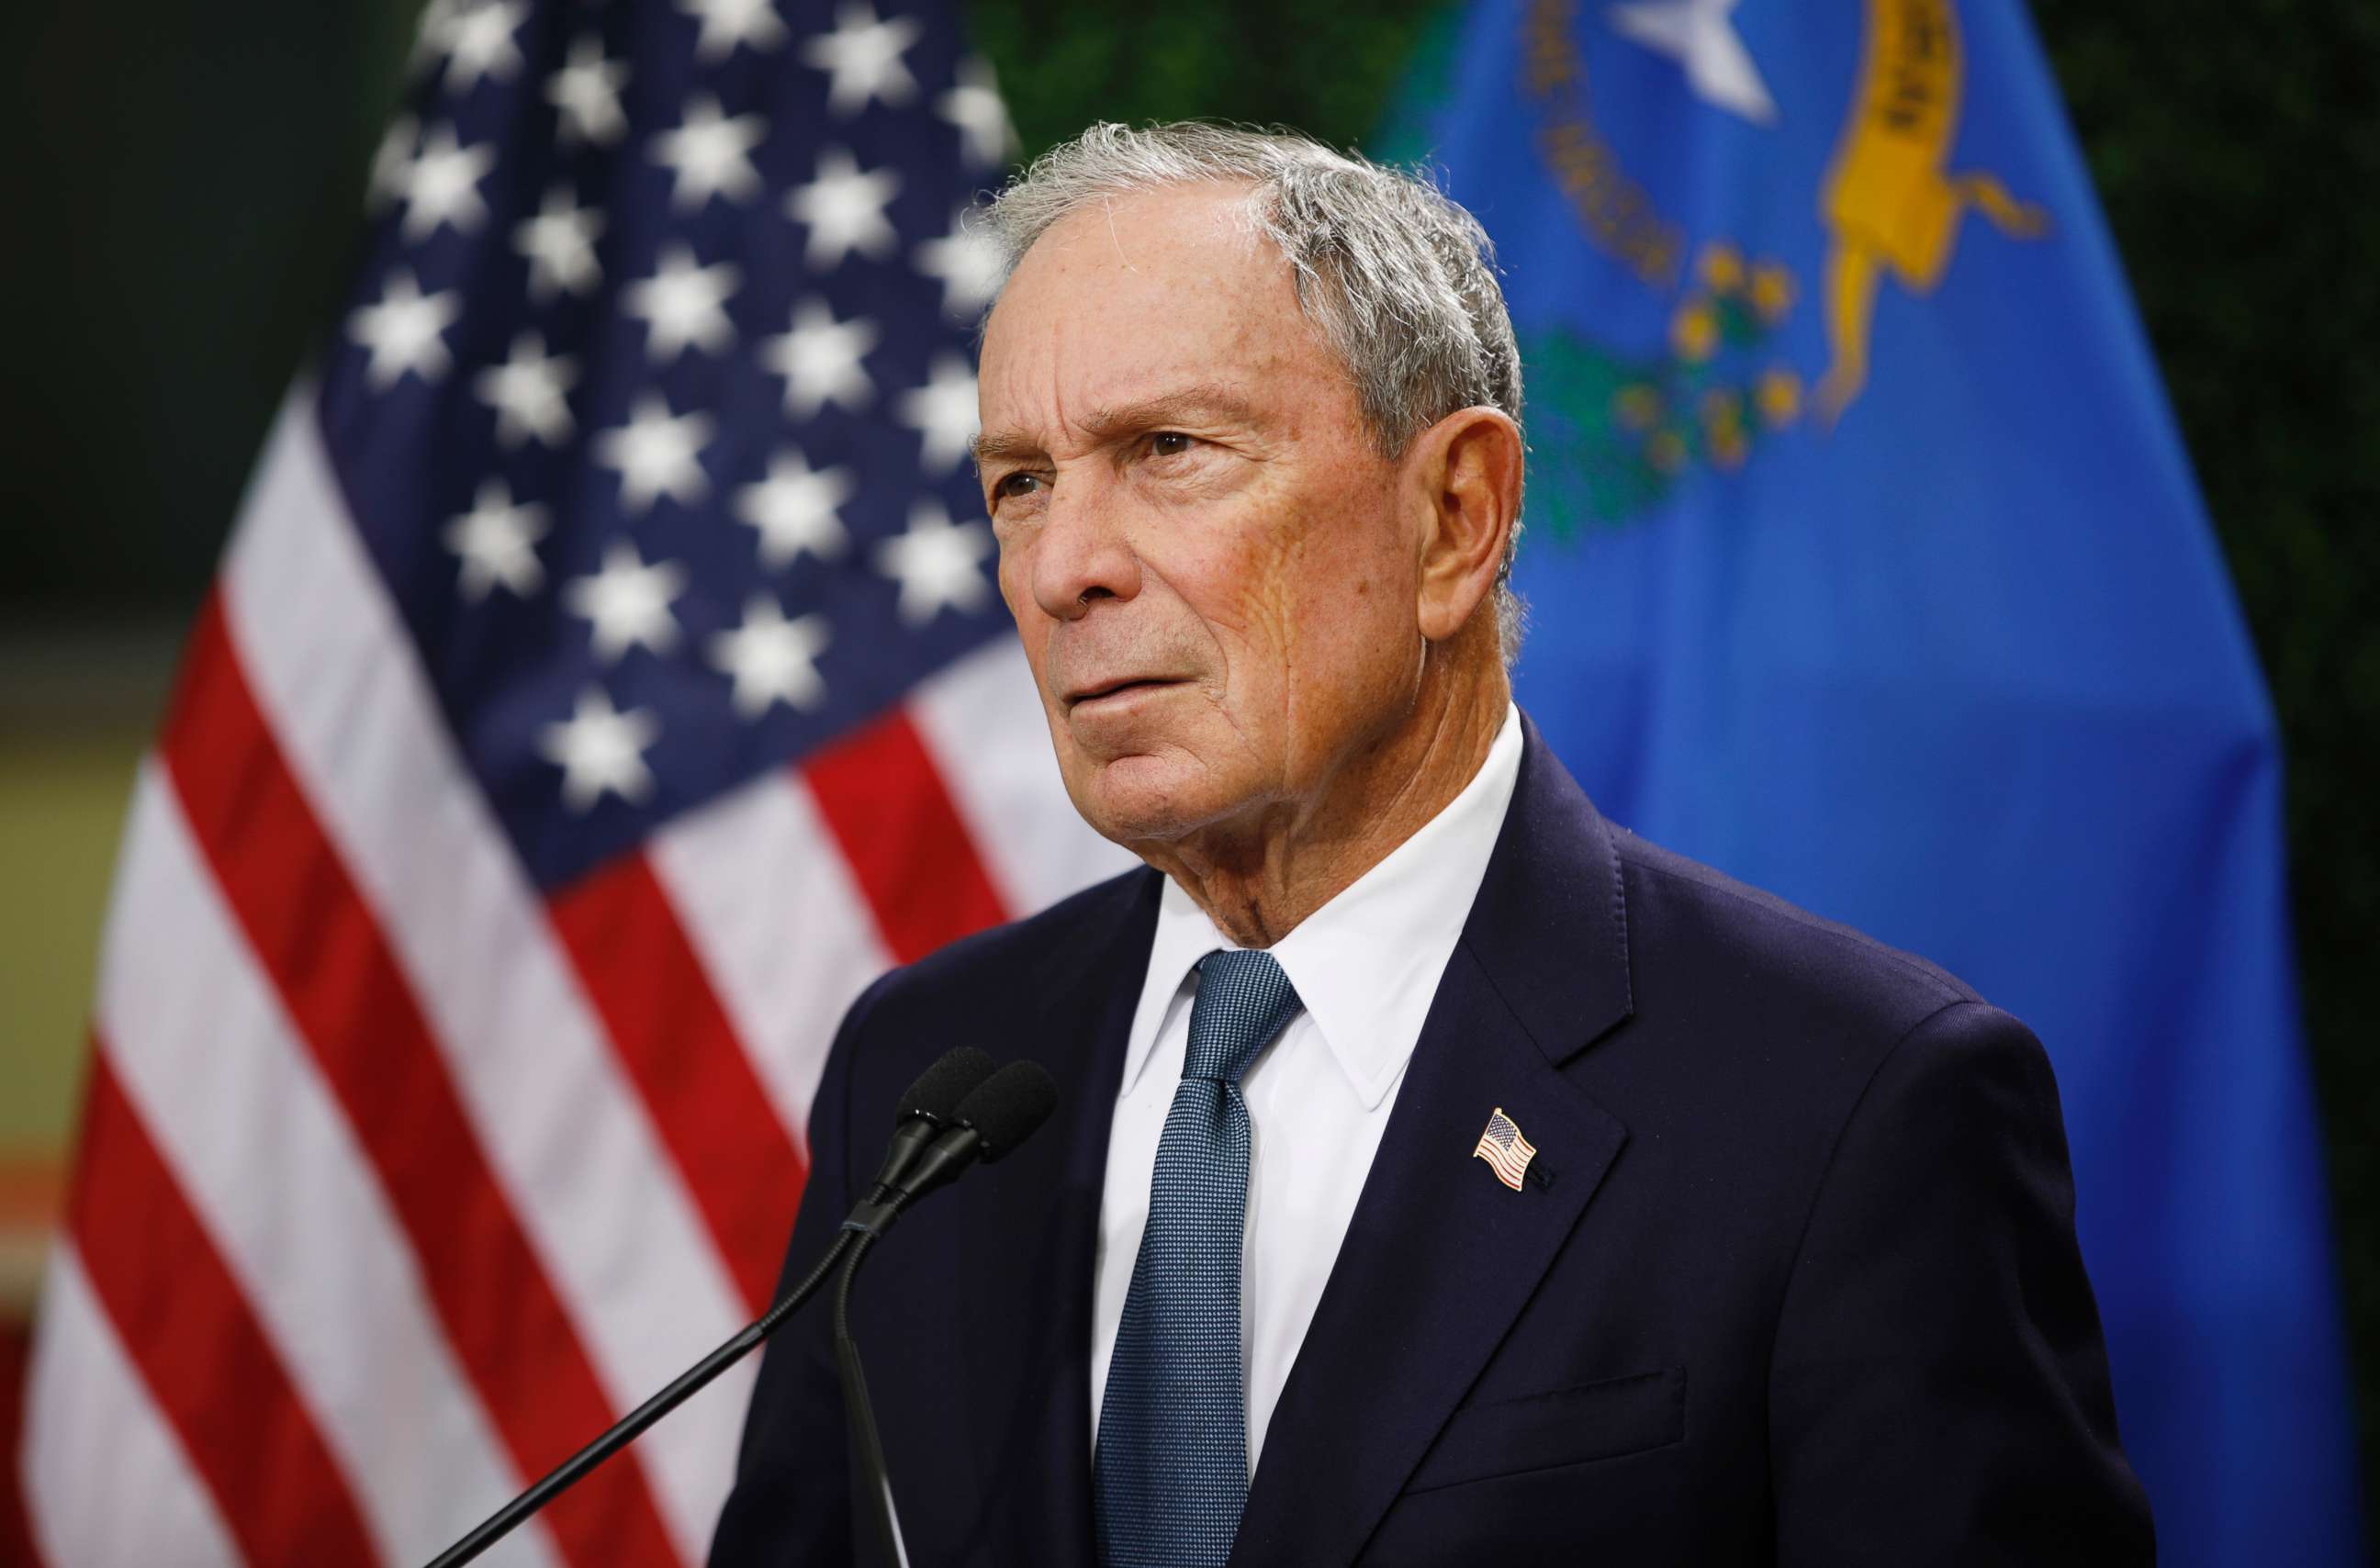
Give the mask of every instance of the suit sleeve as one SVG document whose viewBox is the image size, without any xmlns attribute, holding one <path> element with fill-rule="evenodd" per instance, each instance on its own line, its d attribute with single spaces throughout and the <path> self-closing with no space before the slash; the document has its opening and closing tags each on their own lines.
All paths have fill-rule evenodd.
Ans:
<svg viewBox="0 0 2380 1568">
<path fill-rule="evenodd" d="M 2104 1343 L 2074 1231 L 2072 1181 L 2055 1085 L 2042 1048 L 2020 1023 L 1983 1003 L 1955 1003 L 1920 1024 L 1885 1058 L 1841 1132 L 1815 1202 L 1782 1304 L 1771 1367 L 1771 1448 L 1780 1564 L 2131 1564 L 2155 1561 L 2146 1498 L 2119 1448 Z"/>
<path fill-rule="evenodd" d="M 735 1481 L 713 1537 L 710 1568 L 794 1568 L 848 1563 L 853 1560 L 844 1418 L 832 1341 L 832 1313 L 805 1307 L 777 1331 L 765 1349 L 741 1441 Z M 780 1297 L 796 1283 L 830 1248 L 854 1199 L 849 1117 L 852 1058 L 872 1004 L 890 975 L 880 978 L 845 1014 L 822 1073 L 809 1120 L 810 1169 L 777 1289 Z"/>
</svg>

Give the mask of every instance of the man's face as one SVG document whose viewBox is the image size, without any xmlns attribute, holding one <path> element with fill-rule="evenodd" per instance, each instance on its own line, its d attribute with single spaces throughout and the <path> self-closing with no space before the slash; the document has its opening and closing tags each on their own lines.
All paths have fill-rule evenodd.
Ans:
<svg viewBox="0 0 2380 1568">
<path fill-rule="evenodd" d="M 1422 659 L 1415 608 L 1421 543 L 1413 489 L 1370 443 L 1348 374 L 1299 310 L 1288 262 L 1238 221 L 1245 188 L 1212 184 L 1140 193 L 1075 213 L 1047 232 L 1024 257 L 988 324 L 981 359 L 982 480 L 1000 547 L 1000 581 L 1040 689 L 1064 780 L 1076 808 L 1099 832 L 1120 842 L 1177 841 L 1206 829 L 1240 830 L 1316 802 L 1333 776 L 1388 735 L 1411 706 Z"/>
</svg>

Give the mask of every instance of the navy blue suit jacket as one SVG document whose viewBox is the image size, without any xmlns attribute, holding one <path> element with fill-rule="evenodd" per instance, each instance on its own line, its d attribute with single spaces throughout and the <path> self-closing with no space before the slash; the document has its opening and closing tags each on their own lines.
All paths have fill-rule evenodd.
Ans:
<svg viewBox="0 0 2380 1568">
<path fill-rule="evenodd" d="M 1944 972 L 1741 885 L 1606 823 L 1529 727 L 1518 787 L 1475 906 L 1436 996 L 1342 1250 L 1274 1416 L 1252 1481 L 1232 1568 L 1459 1563 L 2138 1563 L 2154 1556 L 2146 1501 L 2119 1449 L 2099 1326 L 2074 1235 L 2068 1158 L 2052 1074 L 2033 1036 Z M 812 1112 L 813 1169 L 788 1255 L 789 1280 L 819 1258 L 880 1158 L 898 1094 L 934 1056 L 961 1042 L 1045 1063 L 1062 1088 L 1052 1122 L 1011 1158 L 920 1206 L 876 1252 L 854 1295 L 854 1319 L 914 1562 L 1092 1565 L 1088 1378 L 1094 1243 L 1111 1114 L 1154 927 L 1160 880 L 1143 869 L 886 976 L 850 1010 Z M 847 1563 L 852 1558 L 846 1450 L 825 1310 L 809 1308 L 768 1349 L 711 1562 L 718 1568 Z M 1554 1181 L 1511 1191 L 1470 1151 L 1497 1105 L 1523 1128 Z"/>
</svg>

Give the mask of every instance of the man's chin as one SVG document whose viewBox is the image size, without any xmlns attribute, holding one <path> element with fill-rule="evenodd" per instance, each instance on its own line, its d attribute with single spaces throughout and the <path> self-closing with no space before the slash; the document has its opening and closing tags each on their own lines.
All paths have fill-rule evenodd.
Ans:
<svg viewBox="0 0 2380 1568">
<path fill-rule="evenodd" d="M 1186 765 L 1184 758 L 1161 755 L 1133 755 L 1101 762 L 1085 762 L 1066 779 L 1075 807 L 1092 828 L 1110 840 L 1124 846 L 1176 840 L 1220 816 L 1220 804 L 1207 798 L 1212 784 L 1200 769 Z"/>
</svg>

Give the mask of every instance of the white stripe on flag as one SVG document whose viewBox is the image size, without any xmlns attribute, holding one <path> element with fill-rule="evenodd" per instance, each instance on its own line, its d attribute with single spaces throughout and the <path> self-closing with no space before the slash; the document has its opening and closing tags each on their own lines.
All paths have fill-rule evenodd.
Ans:
<svg viewBox="0 0 2380 1568">
<path fill-rule="evenodd" d="M 876 935 L 874 918 L 801 780 L 779 769 L 667 825 L 649 841 L 651 863 L 780 1116 L 806 1152 L 808 1111 L 830 1045 L 845 1007 L 892 962 Z"/>
<path fill-rule="evenodd" d="M 341 1112 L 255 961 L 190 837 L 167 778 L 153 761 L 143 766 L 135 792 L 105 942 L 98 1001 L 99 1029 L 116 1074 L 322 1429 L 382 1550 L 392 1563 L 425 1560 L 498 1505 L 521 1484 L 447 1347 L 398 1224 Z M 547 1568 L 556 1561 L 544 1530 L 524 1531 L 513 1562 Z"/>
<path fill-rule="evenodd" d="M 737 1289 L 545 921 L 543 906 L 462 761 L 383 584 L 365 553 L 323 451 L 311 385 L 299 382 L 284 408 L 223 565 L 226 619 L 260 701 L 328 835 L 336 843 L 419 998 L 506 1195 L 575 1322 L 616 1410 L 638 1404 L 745 1321 Z M 700 1562 L 731 1478 L 750 1368 L 739 1368 L 639 1440 L 674 1538 L 688 1562 Z"/>
<path fill-rule="evenodd" d="M 1005 636 L 929 676 L 912 692 L 908 708 L 1007 910 L 1019 917 L 1039 910 L 1074 892 L 1139 864 L 1136 857 L 1097 835 L 1075 810 L 1063 788 L 1032 675 L 1016 638 Z"/>
<path fill-rule="evenodd" d="M 62 1235 L 50 1252 L 38 1322 L 42 1325 L 28 1374 L 22 1475 L 33 1538 L 50 1568 L 126 1568 L 163 1563 L 176 1568 L 238 1568 L 238 1553 L 212 1501 L 152 1400 L 91 1288 L 72 1242 Z"/>
</svg>

